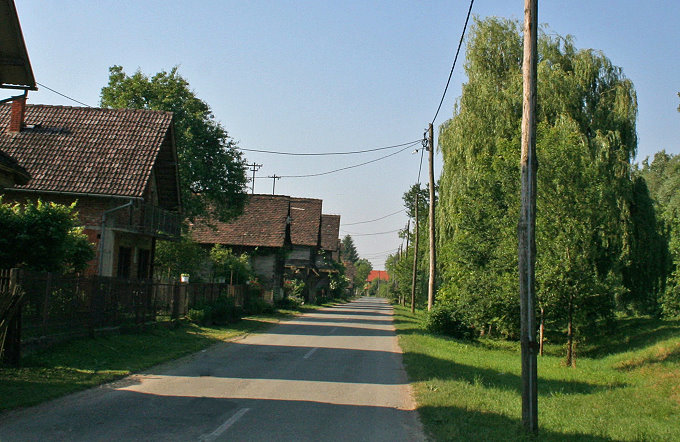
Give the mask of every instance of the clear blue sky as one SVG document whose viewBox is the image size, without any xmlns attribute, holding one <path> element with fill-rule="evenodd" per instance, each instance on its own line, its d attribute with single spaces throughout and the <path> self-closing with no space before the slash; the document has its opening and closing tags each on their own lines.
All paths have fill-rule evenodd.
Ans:
<svg viewBox="0 0 680 442">
<path fill-rule="evenodd" d="M 107 83 L 109 65 L 120 64 L 129 74 L 139 68 L 148 75 L 178 65 L 199 97 L 208 102 L 219 120 L 242 148 L 306 152 L 355 150 L 397 144 L 420 138 L 428 122 L 433 118 L 452 62 L 468 6 L 468 0 L 430 1 L 173 1 L 15 0 L 36 81 L 90 105 L 98 105 L 100 88 Z M 680 1 L 576 0 L 567 2 L 539 0 L 539 20 L 560 35 L 573 34 L 577 47 L 601 49 L 636 85 L 639 107 L 639 160 L 661 149 L 680 154 L 679 82 L 680 62 Z M 416 180 L 419 156 L 406 152 L 370 165 L 322 177 L 278 180 L 276 193 L 323 199 L 324 213 L 341 214 L 343 224 L 375 219 L 402 209 L 401 195 Z M 336 157 L 285 157 L 248 153 L 247 159 L 264 165 L 257 176 L 292 175 L 321 172 L 378 158 L 381 153 Z M 358 235 L 397 230 L 406 226 L 406 216 L 402 213 L 371 223 L 341 227 L 341 234 L 352 233 L 361 256 L 371 259 L 375 268 L 382 269 L 386 254 L 398 247 L 401 241 L 395 233 L 370 236 Z M 472 12 L 478 16 L 523 17 L 523 0 L 477 0 Z M 465 80 L 461 58 L 436 126 L 449 117 Z M 78 105 L 43 88 L 29 96 L 29 103 Z M 256 193 L 271 193 L 272 179 L 256 179 Z"/>
</svg>

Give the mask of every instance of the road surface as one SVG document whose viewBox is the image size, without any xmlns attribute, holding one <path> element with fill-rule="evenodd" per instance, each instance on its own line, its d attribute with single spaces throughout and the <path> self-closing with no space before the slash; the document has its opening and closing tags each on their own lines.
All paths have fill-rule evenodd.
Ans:
<svg viewBox="0 0 680 442">
<path fill-rule="evenodd" d="M 0 441 L 57 440 L 100 441 L 136 440 L 263 441 L 284 440 L 307 441 L 416 441 L 424 439 L 402 363 L 392 321 L 392 309 L 383 299 L 363 298 L 348 304 L 324 309 L 283 322 L 264 333 L 251 335 L 235 342 L 219 344 L 196 354 L 101 387 L 72 395 L 35 407 L 0 415 Z"/>
</svg>

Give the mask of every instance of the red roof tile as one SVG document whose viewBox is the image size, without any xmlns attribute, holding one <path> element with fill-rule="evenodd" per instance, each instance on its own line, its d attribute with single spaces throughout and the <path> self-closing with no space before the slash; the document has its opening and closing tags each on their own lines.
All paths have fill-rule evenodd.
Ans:
<svg viewBox="0 0 680 442">
<path fill-rule="evenodd" d="M 389 280 L 389 276 L 387 272 L 387 271 L 376 270 L 372 270 L 369 274 L 366 281 L 370 282 L 376 279 L 387 281 Z"/>
<path fill-rule="evenodd" d="M 324 250 L 331 251 L 339 251 L 339 237 L 340 215 L 330 215 L 322 214 L 321 223 L 321 246 Z"/>
<path fill-rule="evenodd" d="M 289 209 L 289 197 L 276 195 L 251 195 L 244 209 L 244 213 L 232 222 L 225 223 L 210 221 L 214 228 L 200 221 L 191 226 L 191 234 L 194 240 L 203 244 L 218 244 L 235 246 L 270 247 L 283 247 L 285 243 L 287 220 Z"/>
<path fill-rule="evenodd" d="M 29 190 L 67 192 L 142 197 L 158 154 L 172 124 L 172 113 L 146 110 L 89 108 L 39 105 L 26 105 L 25 128 L 16 134 L 8 132 L 11 105 L 0 105 L 0 149 L 12 156 L 27 169 L 32 178 L 28 185 L 22 187 Z"/>
</svg>

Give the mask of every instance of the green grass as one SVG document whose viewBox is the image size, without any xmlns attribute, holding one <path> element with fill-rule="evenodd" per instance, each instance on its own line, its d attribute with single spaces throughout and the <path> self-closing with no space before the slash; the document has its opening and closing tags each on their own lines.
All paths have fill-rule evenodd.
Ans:
<svg viewBox="0 0 680 442">
<path fill-rule="evenodd" d="M 190 323 L 182 323 L 176 328 L 157 325 L 141 333 L 108 334 L 93 338 L 78 339 L 55 345 L 22 358 L 22 366 L 18 368 L 0 366 L 0 411 L 35 405 L 45 401 L 121 378 L 148 368 L 195 352 L 214 344 L 245 334 L 264 330 L 280 320 L 347 301 L 334 298 L 320 305 L 305 305 L 295 310 L 278 309 L 273 314 L 247 317 L 237 323 L 222 327 L 215 326 L 211 327 L 200 326 Z"/>
<path fill-rule="evenodd" d="M 272 315 L 245 318 L 237 323 L 222 327 L 205 327 L 185 322 L 174 328 L 155 326 L 141 333 L 108 334 L 94 338 L 84 338 L 58 344 L 26 356 L 22 360 L 22 365 L 18 368 L 0 366 L 0 410 L 6 410 L 34 405 L 66 394 L 85 389 L 126 376 L 158 364 L 196 352 L 218 342 L 225 341 L 244 334 L 263 330 L 279 319 L 290 316 L 293 312 L 285 312 Z"/>
<path fill-rule="evenodd" d="M 638 318 L 620 321 L 616 332 L 604 339 L 578 349 L 580 355 L 574 368 L 564 367 L 560 346 L 550 346 L 549 356 L 539 357 L 539 437 L 529 437 L 524 433 L 521 422 L 521 392 L 519 344 L 488 339 L 466 342 L 427 334 L 420 326 L 422 313 L 411 314 L 409 310 L 396 306 L 395 321 L 407 371 L 414 387 L 420 415 L 427 432 L 436 440 L 654 440 L 680 440 L 680 322 Z"/>
</svg>

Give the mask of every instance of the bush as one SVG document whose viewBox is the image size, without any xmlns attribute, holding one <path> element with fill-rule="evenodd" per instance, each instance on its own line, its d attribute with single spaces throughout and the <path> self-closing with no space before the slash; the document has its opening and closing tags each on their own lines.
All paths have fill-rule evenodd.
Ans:
<svg viewBox="0 0 680 442">
<path fill-rule="evenodd" d="M 257 315 L 260 314 L 270 314 L 274 313 L 274 307 L 270 304 L 262 299 L 257 297 L 250 296 L 245 299 L 244 305 L 244 310 L 249 314 Z"/>
<path fill-rule="evenodd" d="M 219 297 L 214 303 L 201 306 L 195 309 L 190 309 L 187 316 L 190 321 L 203 325 L 223 325 L 240 320 L 243 315 L 243 309 L 235 306 L 233 298 L 223 297 Z"/>
<path fill-rule="evenodd" d="M 454 307 L 449 304 L 441 304 L 434 306 L 430 312 L 426 315 L 425 322 L 425 329 L 431 333 L 449 336 L 460 339 L 472 339 L 475 330 L 463 320 L 461 315 Z"/>
<path fill-rule="evenodd" d="M 304 299 L 300 297 L 295 296 L 292 296 L 277 300 L 276 299 L 275 304 L 277 308 L 286 309 L 290 309 L 295 310 L 301 307 L 304 303 Z"/>
</svg>

